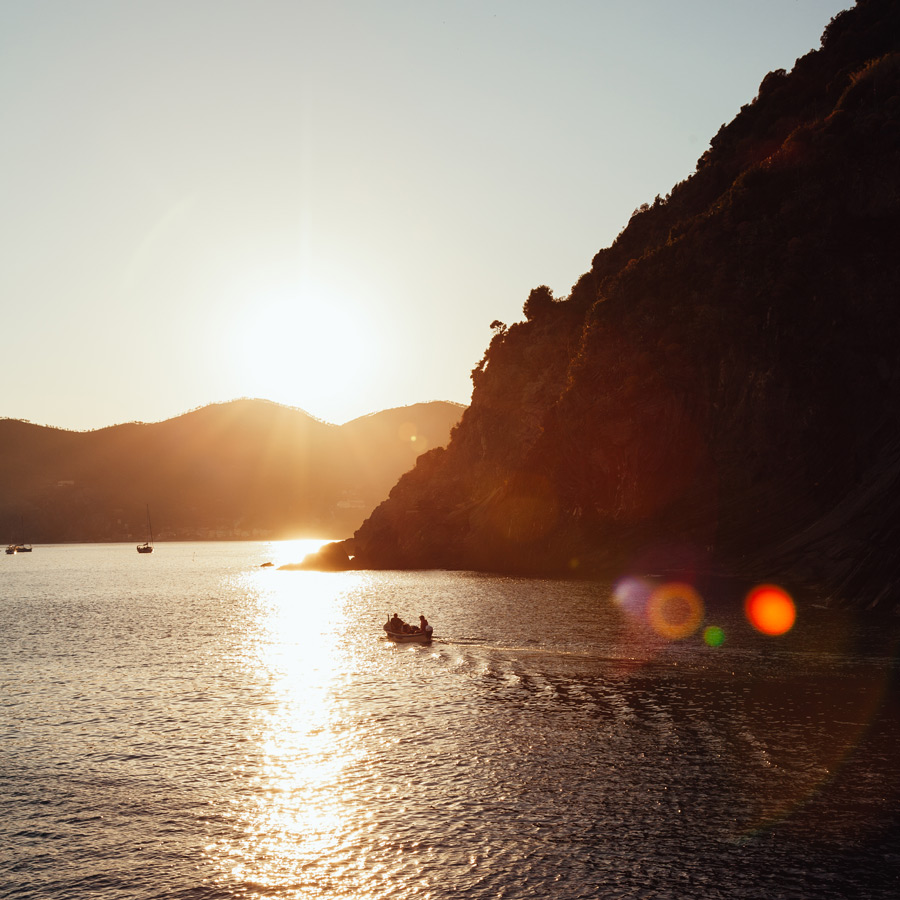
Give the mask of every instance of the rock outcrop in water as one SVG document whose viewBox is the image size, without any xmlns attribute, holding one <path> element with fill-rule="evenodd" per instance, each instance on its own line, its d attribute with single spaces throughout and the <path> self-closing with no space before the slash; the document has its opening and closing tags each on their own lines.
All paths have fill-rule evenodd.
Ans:
<svg viewBox="0 0 900 900">
<path fill-rule="evenodd" d="M 600 252 L 566 298 L 556 300 L 545 286 L 532 291 L 519 324 L 494 323 L 495 337 L 473 372 L 473 400 L 447 447 L 424 454 L 346 544 L 360 567 L 451 567 L 541 575 L 712 572 L 782 581 L 866 606 L 896 609 L 900 595 L 900 426 L 900 5 L 886 0 L 863 0 L 830 22 L 819 49 L 763 79 L 757 97 L 714 137 L 691 177 L 636 212 L 612 246 Z"/>
</svg>

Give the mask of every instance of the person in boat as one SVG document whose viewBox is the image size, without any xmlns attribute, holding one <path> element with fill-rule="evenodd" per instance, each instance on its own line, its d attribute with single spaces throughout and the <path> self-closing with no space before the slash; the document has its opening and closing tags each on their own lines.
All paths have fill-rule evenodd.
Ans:
<svg viewBox="0 0 900 900">
<path fill-rule="evenodd" d="M 389 630 L 395 633 L 402 633 L 403 622 L 395 612 L 389 620 L 388 622 Z"/>
<path fill-rule="evenodd" d="M 429 624 L 425 616 L 420 614 L 419 619 L 419 624 L 418 633 L 426 633 Z"/>
</svg>

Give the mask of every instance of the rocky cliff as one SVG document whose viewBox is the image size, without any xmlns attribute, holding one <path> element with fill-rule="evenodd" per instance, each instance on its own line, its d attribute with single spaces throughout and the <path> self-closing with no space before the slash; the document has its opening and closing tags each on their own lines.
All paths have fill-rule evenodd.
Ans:
<svg viewBox="0 0 900 900">
<path fill-rule="evenodd" d="M 600 252 L 566 298 L 556 299 L 544 286 L 531 292 L 520 324 L 494 323 L 495 336 L 473 374 L 474 396 L 448 447 L 424 454 L 346 544 L 360 567 L 463 567 L 531 574 L 712 573 L 781 580 L 845 603 L 895 608 L 900 600 L 900 555 L 895 553 L 900 522 L 900 353 L 900 5 L 886 0 L 862 0 L 828 24 L 819 49 L 763 79 L 757 97 L 714 137 L 691 177 L 636 212 L 612 246 Z"/>
</svg>

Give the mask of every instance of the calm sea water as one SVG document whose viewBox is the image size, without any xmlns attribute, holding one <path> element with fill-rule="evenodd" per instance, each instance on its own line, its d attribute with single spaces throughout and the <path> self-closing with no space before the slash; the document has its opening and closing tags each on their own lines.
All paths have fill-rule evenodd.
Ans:
<svg viewBox="0 0 900 900">
<path fill-rule="evenodd" d="M 288 543 L 159 544 L 153 556 L 139 556 L 132 545 L 37 546 L 33 553 L 0 558 L 0 898 L 621 898 L 893 898 L 900 895 L 900 756 L 895 642 L 887 629 L 802 612 L 792 632 L 780 638 L 760 637 L 718 596 L 704 596 L 703 623 L 721 626 L 724 643 L 709 647 L 699 629 L 679 640 L 664 640 L 602 584 L 520 580 L 461 573 L 318 573 L 277 570 L 306 551 Z M 424 611 L 436 629 L 431 647 L 390 645 L 380 627 L 393 610 L 412 620 Z"/>
</svg>

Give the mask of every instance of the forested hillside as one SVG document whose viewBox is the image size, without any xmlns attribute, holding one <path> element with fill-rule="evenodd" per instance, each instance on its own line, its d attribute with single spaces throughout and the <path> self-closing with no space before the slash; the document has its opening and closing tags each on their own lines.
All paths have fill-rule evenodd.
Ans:
<svg viewBox="0 0 900 900">
<path fill-rule="evenodd" d="M 325 537 L 340 537 L 357 526 L 424 449 L 445 444 L 463 409 L 455 404 L 436 402 L 384 411 L 338 426 L 319 421 L 299 410 L 260 400 L 242 400 L 205 407 L 164 422 L 124 424 L 91 432 L 64 431 L 14 420 L 0 420 L 0 533 L 5 543 L 117 540 L 145 540 L 146 506 L 150 505 L 155 536 L 159 539 Z"/>
<path fill-rule="evenodd" d="M 758 94 L 713 138 L 691 177 L 638 210 L 611 247 L 601 251 L 565 299 L 540 286 L 526 299 L 523 322 L 493 325 L 495 337 L 473 372 L 474 397 L 448 447 L 425 454 L 346 545 L 360 567 L 469 567 L 529 574 L 715 573 L 780 580 L 852 604 L 896 606 L 900 597 L 900 558 L 895 551 L 900 524 L 900 353 L 900 5 L 890 0 L 862 0 L 828 24 L 819 49 L 762 79 Z"/>
</svg>

